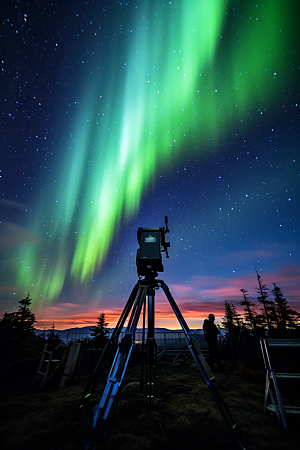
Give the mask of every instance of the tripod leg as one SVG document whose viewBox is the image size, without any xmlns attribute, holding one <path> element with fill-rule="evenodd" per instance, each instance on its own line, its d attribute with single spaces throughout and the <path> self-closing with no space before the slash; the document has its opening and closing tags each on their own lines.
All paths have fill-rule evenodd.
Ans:
<svg viewBox="0 0 300 450">
<path fill-rule="evenodd" d="M 147 291 L 147 287 L 140 286 L 138 292 L 136 301 L 124 336 L 118 348 L 108 376 L 105 388 L 99 403 L 95 409 L 93 421 L 92 429 L 87 449 L 94 449 L 98 442 L 104 429 L 105 425 L 118 392 L 123 380 L 134 343 L 134 337 L 142 307 L 143 306 Z"/>
<path fill-rule="evenodd" d="M 174 312 L 185 333 L 188 343 L 189 348 L 200 372 L 212 396 L 215 401 L 226 424 L 233 432 L 238 443 L 244 450 L 244 448 L 240 440 L 241 431 L 238 425 L 231 415 L 225 402 L 215 384 L 215 379 L 212 375 L 211 371 L 203 355 L 199 344 L 191 332 L 177 305 L 166 284 L 162 280 L 158 280 Z"/>
<path fill-rule="evenodd" d="M 109 340 L 108 340 L 104 349 L 94 370 L 94 372 L 89 382 L 82 395 L 78 408 L 81 409 L 89 398 L 93 393 L 97 387 L 99 381 L 101 376 L 103 367 L 107 362 L 109 358 L 110 352 L 111 347 L 117 342 L 120 334 L 123 328 L 125 322 L 129 314 L 136 299 L 139 287 L 138 282 L 134 287 L 130 295 L 121 315 L 115 328 Z M 73 426 L 76 416 L 71 421 L 71 426 Z"/>
<path fill-rule="evenodd" d="M 141 359 L 142 357 L 141 364 L 141 375 L 140 386 L 140 390 L 141 394 L 143 392 L 144 384 L 144 365 L 145 347 L 145 326 L 146 308 L 146 301 L 144 301 L 143 312 L 143 328 L 142 335 L 141 354 Z"/>
</svg>

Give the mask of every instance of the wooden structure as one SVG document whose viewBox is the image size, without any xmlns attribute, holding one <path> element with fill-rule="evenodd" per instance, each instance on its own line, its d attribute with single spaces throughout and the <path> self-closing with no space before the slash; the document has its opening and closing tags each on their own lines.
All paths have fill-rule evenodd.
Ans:
<svg viewBox="0 0 300 450">
<path fill-rule="evenodd" d="M 39 388 L 41 389 L 48 383 L 55 373 L 64 363 L 69 350 L 66 348 L 61 350 L 59 360 L 56 356 L 58 350 L 62 343 L 61 343 L 52 351 L 48 350 L 48 344 L 46 343 L 44 347 L 36 373 L 32 382 L 32 386 L 36 384 L 40 384 Z"/>
<path fill-rule="evenodd" d="M 300 406 L 283 405 L 282 396 L 280 389 L 284 391 L 284 385 L 280 382 L 284 380 L 290 382 L 297 379 L 300 383 L 300 364 L 298 359 L 297 372 L 286 372 L 288 373 L 277 372 L 274 366 L 273 359 L 271 354 L 273 348 L 283 348 L 300 349 L 300 339 L 261 339 L 260 343 L 266 372 L 265 396 L 264 403 L 264 412 L 270 411 L 270 412 L 275 413 L 285 429 L 288 429 L 286 414 L 300 414 Z M 268 403 L 270 397 L 271 403 Z"/>
<path fill-rule="evenodd" d="M 74 372 L 78 357 L 81 344 L 77 342 L 72 342 L 71 346 L 70 347 L 67 361 L 64 370 L 60 383 L 59 388 L 63 388 L 67 387 Z"/>
</svg>

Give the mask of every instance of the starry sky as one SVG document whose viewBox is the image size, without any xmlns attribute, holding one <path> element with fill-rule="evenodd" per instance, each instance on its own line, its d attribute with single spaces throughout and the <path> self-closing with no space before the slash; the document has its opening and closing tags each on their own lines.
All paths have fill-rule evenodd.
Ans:
<svg viewBox="0 0 300 450">
<path fill-rule="evenodd" d="M 243 298 L 240 289 L 247 289 L 251 300 L 257 298 L 255 266 L 271 292 L 273 281 L 281 288 L 291 307 L 300 310 L 299 229 L 300 172 L 299 159 L 299 33 L 300 3 L 294 0 L 244 1 L 203 0 L 67 1 L 54 3 L 49 0 L 10 1 L 0 5 L 1 86 L 0 215 L 0 314 L 17 309 L 19 300 L 30 292 L 38 328 L 48 328 L 54 322 L 57 329 L 94 325 L 100 312 L 105 312 L 110 327 L 114 326 L 137 279 L 135 260 L 137 247 L 137 227 L 163 227 L 165 214 L 169 219 L 170 258 L 164 261 L 165 272 L 159 275 L 168 285 L 190 327 L 199 329 L 209 313 L 214 313 L 220 323 L 225 299 L 238 305 Z M 156 295 L 156 327 L 180 328 L 161 291 Z"/>
</svg>

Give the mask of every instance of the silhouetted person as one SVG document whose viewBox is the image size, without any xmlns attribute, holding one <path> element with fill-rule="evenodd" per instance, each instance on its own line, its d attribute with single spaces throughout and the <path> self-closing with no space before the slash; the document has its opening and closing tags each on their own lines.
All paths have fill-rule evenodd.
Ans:
<svg viewBox="0 0 300 450">
<path fill-rule="evenodd" d="M 219 367 L 221 367 L 220 358 L 218 350 L 217 338 L 219 333 L 220 333 L 218 328 L 217 327 L 214 322 L 215 321 L 215 317 L 213 314 L 209 314 L 208 319 L 204 319 L 203 327 L 205 339 L 208 342 L 210 359 L 210 365 L 211 369 L 214 369 L 214 361 L 216 361 Z"/>
</svg>

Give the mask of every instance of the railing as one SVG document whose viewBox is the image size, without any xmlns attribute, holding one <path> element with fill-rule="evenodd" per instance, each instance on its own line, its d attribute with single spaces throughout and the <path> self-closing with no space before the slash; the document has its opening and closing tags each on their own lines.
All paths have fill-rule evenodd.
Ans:
<svg viewBox="0 0 300 450">
<path fill-rule="evenodd" d="M 66 338 L 67 342 L 72 341 L 80 340 L 84 339 L 88 339 L 92 338 L 92 333 L 83 333 L 77 332 L 79 333 L 68 333 Z"/>
<path fill-rule="evenodd" d="M 154 333 L 157 344 L 157 352 L 160 353 L 166 351 L 173 351 L 181 352 L 188 351 L 188 342 L 184 332 L 182 331 L 167 331 L 165 332 L 159 331 Z M 94 367 L 96 364 L 100 356 L 103 349 L 94 349 L 94 340 L 91 340 L 87 347 L 83 344 L 78 364 L 79 367 Z M 192 333 L 200 345 L 200 346 L 205 356 L 208 351 L 208 346 L 203 333 Z M 135 336 L 135 343 L 136 347 L 141 347 L 142 343 L 143 335 L 142 331 L 136 331 Z M 83 339 L 87 337 L 85 333 L 71 333 L 67 336 L 69 340 Z M 119 343 L 124 336 L 125 331 L 122 331 L 119 337 Z M 146 344 L 147 336 L 147 332 L 145 332 L 145 340 L 144 344 Z"/>
<path fill-rule="evenodd" d="M 164 332 L 158 331 L 160 332 L 155 332 L 155 338 L 157 345 L 157 351 L 168 350 L 188 350 L 188 342 L 184 332 L 182 331 L 170 331 Z M 195 337 L 199 343 L 202 350 L 207 350 L 208 348 L 207 342 L 205 341 L 204 334 L 200 333 L 194 333 Z M 135 336 L 135 345 L 142 345 L 142 341 L 143 335 L 142 331 L 136 331 Z M 125 331 L 120 334 L 119 341 L 124 337 Z M 147 333 L 145 333 L 145 344 L 147 337 Z"/>
<path fill-rule="evenodd" d="M 188 350 L 188 343 L 184 331 L 167 331 L 165 332 L 159 331 L 155 333 L 155 337 L 158 351 L 165 350 Z M 69 333 L 67 339 L 68 341 L 88 338 L 92 338 L 90 333 Z M 200 345 L 202 350 L 207 350 L 208 346 L 203 333 L 194 333 L 194 335 Z M 135 336 L 135 343 L 137 346 L 142 345 L 143 334 L 142 331 L 136 331 Z M 124 336 L 125 331 L 120 332 L 119 343 Z M 147 332 L 145 332 L 145 340 L 144 344 L 146 344 Z"/>
</svg>

